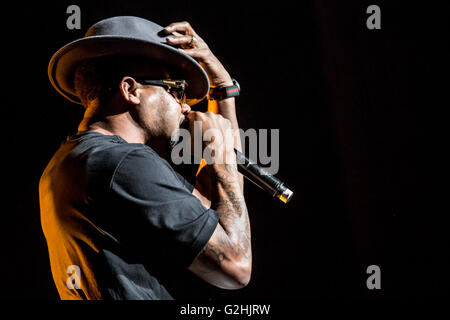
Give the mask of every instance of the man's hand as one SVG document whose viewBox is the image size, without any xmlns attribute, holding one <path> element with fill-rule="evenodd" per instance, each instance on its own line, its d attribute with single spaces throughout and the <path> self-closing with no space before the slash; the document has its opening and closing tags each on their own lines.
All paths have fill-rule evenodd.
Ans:
<svg viewBox="0 0 450 320">
<path fill-rule="evenodd" d="M 232 81 L 230 76 L 219 60 L 213 54 L 205 42 L 194 30 L 188 22 L 175 22 L 164 28 L 165 32 L 173 35 L 167 38 L 167 42 L 172 45 L 177 45 L 181 47 L 181 50 L 199 62 L 205 70 L 208 75 L 211 86 L 220 87 L 233 85 Z"/>
<path fill-rule="evenodd" d="M 192 144 L 194 146 L 195 134 L 201 134 L 202 138 L 202 151 L 206 148 L 208 148 L 209 153 L 212 157 L 213 163 L 236 165 L 236 161 L 234 151 L 234 138 L 231 123 L 230 121 L 222 116 L 209 111 L 205 113 L 193 111 L 190 111 L 187 115 L 189 122 L 189 130 L 193 139 Z M 202 131 L 200 132 L 195 132 L 195 123 L 200 123 Z"/>
</svg>

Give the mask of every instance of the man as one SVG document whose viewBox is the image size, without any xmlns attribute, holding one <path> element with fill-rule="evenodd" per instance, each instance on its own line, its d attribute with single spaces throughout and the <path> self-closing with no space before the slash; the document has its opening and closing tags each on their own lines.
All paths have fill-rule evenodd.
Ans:
<svg viewBox="0 0 450 320">
<path fill-rule="evenodd" d="M 229 142 L 204 144 L 214 154 L 221 157 L 201 170 L 194 189 L 166 162 L 170 155 L 171 140 L 183 120 L 202 121 L 202 133 L 213 128 L 222 134 L 229 129 L 238 129 L 233 98 L 225 94 L 217 101 L 219 114 L 192 111 L 190 106 L 204 98 L 210 89 L 209 84 L 216 89 L 231 88 L 234 84 L 226 70 L 187 22 L 174 23 L 165 28 L 138 17 L 113 17 L 99 22 L 91 27 L 84 37 L 66 45 L 53 56 L 49 65 L 49 78 L 54 87 L 65 97 L 84 106 L 86 110 L 78 133 L 64 141 L 42 174 L 39 187 L 42 227 L 47 241 L 53 277 L 61 299 L 173 299 L 165 284 L 177 269 L 186 268 L 212 285 L 227 289 L 241 288 L 249 282 L 252 262 L 249 221 L 242 189 L 242 177 L 237 173 L 234 149 L 241 146 Z"/>
</svg>

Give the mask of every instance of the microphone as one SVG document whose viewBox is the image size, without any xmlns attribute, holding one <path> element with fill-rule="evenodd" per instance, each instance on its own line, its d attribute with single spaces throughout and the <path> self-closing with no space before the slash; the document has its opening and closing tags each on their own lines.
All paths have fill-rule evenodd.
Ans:
<svg viewBox="0 0 450 320">
<path fill-rule="evenodd" d="M 284 203 L 288 203 L 291 199 L 294 192 L 289 189 L 277 178 L 273 175 L 269 173 L 263 168 L 256 163 L 252 161 L 239 151 L 234 148 L 238 170 L 246 179 L 273 196 L 279 199 Z M 189 126 L 189 120 L 187 119 L 181 124 L 180 128 L 188 130 Z M 194 163 L 201 163 L 197 171 L 197 176 L 201 169 L 206 162 L 202 158 L 201 162 L 196 162 L 194 159 Z M 195 160 L 199 158 L 194 156 Z"/>
<path fill-rule="evenodd" d="M 238 171 L 248 180 L 257 186 L 269 193 L 274 197 L 276 197 L 285 203 L 289 202 L 293 195 L 293 192 L 289 189 L 277 178 L 269 173 L 256 163 L 252 161 L 239 151 L 235 149 Z"/>
</svg>

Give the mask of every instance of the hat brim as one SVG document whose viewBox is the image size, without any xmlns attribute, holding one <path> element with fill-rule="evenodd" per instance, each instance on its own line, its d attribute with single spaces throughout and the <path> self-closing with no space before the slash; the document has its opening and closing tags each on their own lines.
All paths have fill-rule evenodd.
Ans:
<svg viewBox="0 0 450 320">
<path fill-rule="evenodd" d="M 72 102 L 82 104 L 75 92 L 74 85 L 74 75 L 75 69 L 80 62 L 94 58 L 113 55 L 125 55 L 132 56 L 147 57 L 152 60 L 160 61 L 165 64 L 174 68 L 186 80 L 188 84 L 186 92 L 187 104 L 191 106 L 201 101 L 207 94 L 209 90 L 209 81 L 206 73 L 199 63 L 179 49 L 170 46 L 166 43 L 158 43 L 129 37 L 119 36 L 90 36 L 92 37 L 83 38 L 76 40 L 64 46 L 53 55 L 49 63 L 48 70 L 48 76 L 52 85 L 59 93 Z"/>
</svg>

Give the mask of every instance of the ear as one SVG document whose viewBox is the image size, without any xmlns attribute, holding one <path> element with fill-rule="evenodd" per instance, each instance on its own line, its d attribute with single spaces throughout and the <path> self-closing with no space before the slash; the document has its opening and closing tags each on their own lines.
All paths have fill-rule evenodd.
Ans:
<svg viewBox="0 0 450 320">
<path fill-rule="evenodd" d="M 136 105 L 140 103 L 140 101 L 138 89 L 139 84 L 132 77 L 126 76 L 121 80 L 119 87 L 121 95 L 124 99 L 128 103 Z"/>
</svg>

